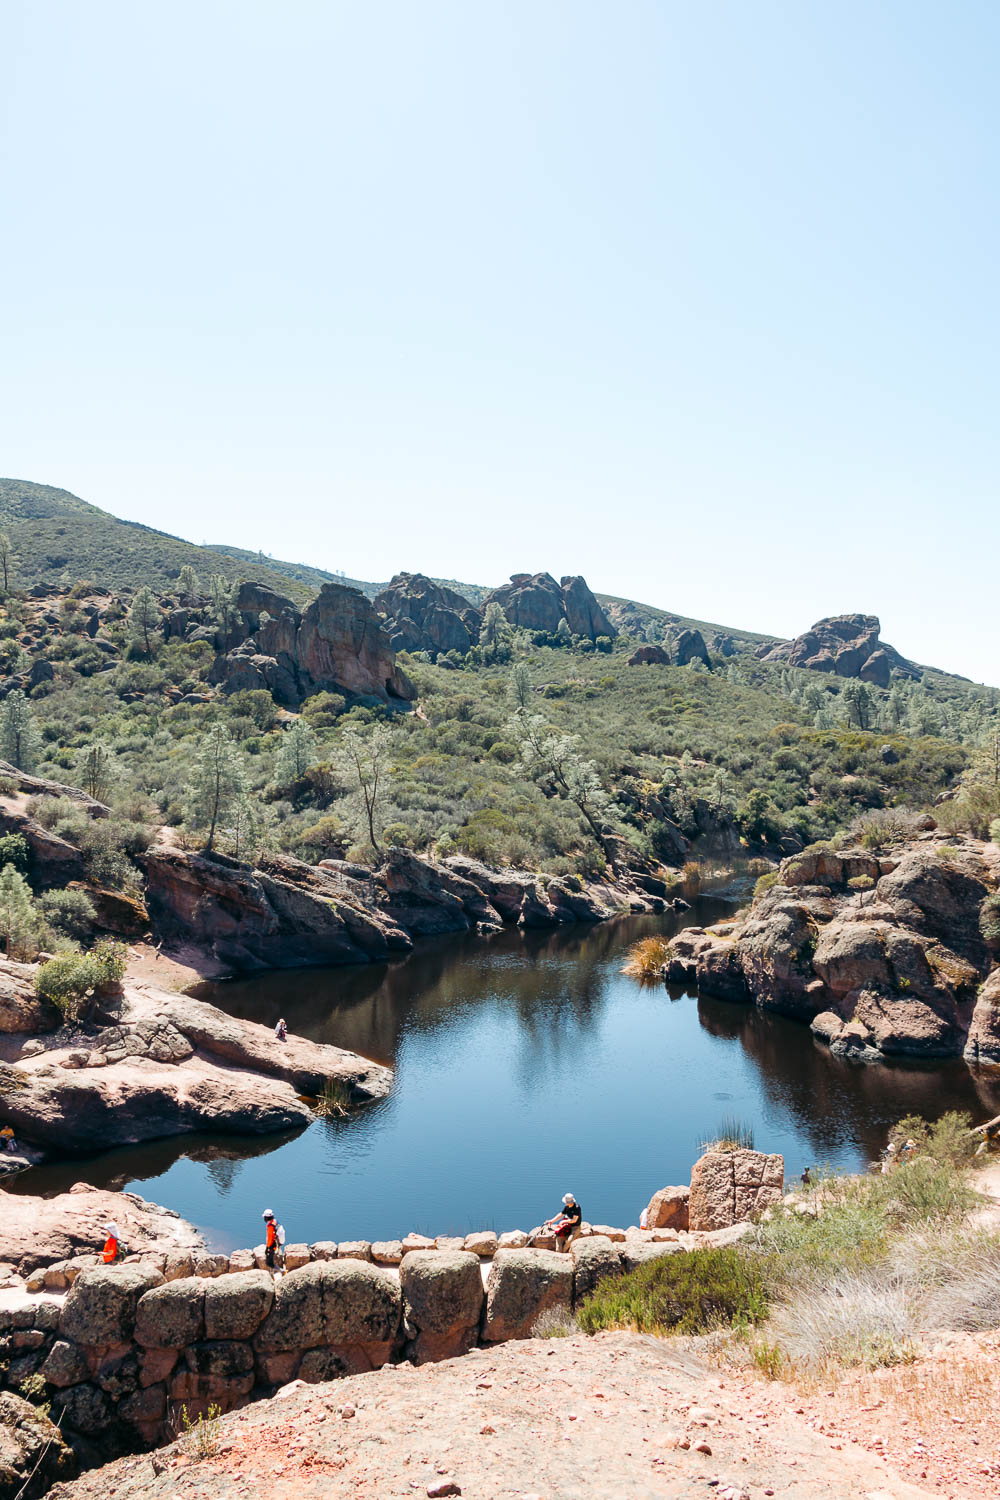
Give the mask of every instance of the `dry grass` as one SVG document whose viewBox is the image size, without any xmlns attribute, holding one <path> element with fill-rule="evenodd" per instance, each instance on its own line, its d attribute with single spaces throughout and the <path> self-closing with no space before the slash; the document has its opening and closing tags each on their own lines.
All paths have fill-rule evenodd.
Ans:
<svg viewBox="0 0 1000 1500">
<path fill-rule="evenodd" d="M 651 936 L 638 941 L 629 948 L 622 972 L 645 982 L 650 983 L 660 979 L 662 966 L 666 962 L 669 950 L 669 939 L 657 936 Z"/>
</svg>

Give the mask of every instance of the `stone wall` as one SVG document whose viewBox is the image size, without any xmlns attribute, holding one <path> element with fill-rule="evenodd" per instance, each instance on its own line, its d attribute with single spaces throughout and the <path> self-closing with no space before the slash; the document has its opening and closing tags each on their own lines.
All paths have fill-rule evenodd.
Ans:
<svg viewBox="0 0 1000 1500">
<path fill-rule="evenodd" d="M 93 1255 L 57 1263 L 33 1273 L 21 1303 L 0 1309 L 2 1383 L 13 1390 L 36 1373 L 46 1381 L 52 1412 L 66 1434 L 91 1463 L 170 1439 L 188 1421 L 215 1408 L 228 1411 L 296 1379 L 317 1382 L 403 1360 L 419 1364 L 460 1355 L 478 1344 L 530 1337 L 538 1316 L 551 1309 L 569 1312 L 603 1277 L 633 1269 L 651 1258 L 733 1238 L 740 1229 L 714 1235 L 588 1226 L 568 1253 L 555 1253 L 543 1236 L 530 1248 L 524 1231 L 431 1241 L 414 1234 L 402 1242 L 287 1245 L 285 1274 L 276 1278 L 263 1267 L 263 1250 L 197 1256 L 182 1252 L 140 1257 L 106 1268 Z"/>
</svg>

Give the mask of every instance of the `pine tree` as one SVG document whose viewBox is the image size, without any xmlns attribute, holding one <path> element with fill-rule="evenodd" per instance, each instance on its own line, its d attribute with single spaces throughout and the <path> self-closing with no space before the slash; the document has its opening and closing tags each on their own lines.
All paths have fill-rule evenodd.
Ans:
<svg viewBox="0 0 1000 1500">
<path fill-rule="evenodd" d="M 200 580 L 191 564 L 185 564 L 180 571 L 177 582 L 179 595 L 199 596 L 201 592 Z"/>
<path fill-rule="evenodd" d="M 283 734 L 276 758 L 274 778 L 275 784 L 280 790 L 291 787 L 303 777 L 314 762 L 316 742 L 315 735 L 303 721 L 298 720 Z"/>
<path fill-rule="evenodd" d="M 355 728 L 346 729 L 341 736 L 337 763 L 350 788 L 360 801 L 371 846 L 377 853 L 381 853 L 377 835 L 383 820 L 390 780 L 389 751 L 391 732 L 386 724 L 377 724 L 365 735 Z"/>
<path fill-rule="evenodd" d="M 229 641 L 237 622 L 237 613 L 236 602 L 239 590 L 238 583 L 227 580 L 224 576 L 216 574 L 211 578 L 210 591 L 212 611 L 223 637 L 223 649 L 228 649 Z"/>
<path fill-rule="evenodd" d="M 149 586 L 143 585 L 135 593 L 129 613 L 127 625 L 129 637 L 133 645 L 148 660 L 153 654 L 161 626 L 161 613 L 155 596 Z"/>
<path fill-rule="evenodd" d="M 189 820 L 193 827 L 207 829 L 206 852 L 211 852 L 220 825 L 231 812 L 239 798 L 246 795 L 246 780 L 241 757 L 224 725 L 216 722 L 207 732 L 197 758 L 192 781 L 189 809 Z"/>
<path fill-rule="evenodd" d="M 107 802 L 117 778 L 114 757 L 109 747 L 103 741 L 96 741 L 84 749 L 77 761 L 77 775 L 81 789 L 96 800 L 102 802 Z"/>
<path fill-rule="evenodd" d="M 11 582 L 16 561 L 16 557 L 9 534 L 5 531 L 0 531 L 0 574 L 2 574 L 2 584 L 4 596 L 10 592 Z"/>
<path fill-rule="evenodd" d="M 25 878 L 9 863 L 0 870 L 0 932 L 7 957 L 34 957 L 37 950 L 34 941 L 39 927 L 39 923 L 31 891 Z"/>
<path fill-rule="evenodd" d="M 0 710 L 0 751 L 5 759 L 19 770 L 32 771 L 41 753 L 41 739 L 36 728 L 30 704 L 24 693 L 19 689 L 15 689 L 6 697 Z"/>
<path fill-rule="evenodd" d="M 580 754 L 578 736 L 562 733 L 548 726 L 542 716 L 520 712 L 509 721 L 507 731 L 519 748 L 522 765 L 528 774 L 559 796 L 575 805 L 607 859 L 608 855 L 608 826 L 615 803 L 605 789 L 595 763 Z"/>
</svg>

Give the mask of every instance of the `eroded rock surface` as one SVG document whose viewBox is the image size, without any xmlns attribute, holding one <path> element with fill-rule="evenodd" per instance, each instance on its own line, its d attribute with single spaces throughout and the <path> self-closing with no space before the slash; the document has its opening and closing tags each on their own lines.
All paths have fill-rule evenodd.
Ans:
<svg viewBox="0 0 1000 1500">
<path fill-rule="evenodd" d="M 707 1152 L 697 1161 L 692 1169 L 689 1203 L 689 1226 L 693 1231 L 717 1231 L 745 1222 L 782 1199 L 785 1162 L 780 1155 L 771 1155 L 746 1149 L 730 1151 L 715 1150 Z"/>
<path fill-rule="evenodd" d="M 756 654 L 765 661 L 786 663 L 791 666 L 835 674 L 847 678 L 860 678 L 881 687 L 887 687 L 893 673 L 904 678 L 919 678 L 920 672 L 892 647 L 880 641 L 880 622 L 878 617 L 858 614 L 822 618 L 807 632 L 792 641 L 761 647 Z"/>
</svg>

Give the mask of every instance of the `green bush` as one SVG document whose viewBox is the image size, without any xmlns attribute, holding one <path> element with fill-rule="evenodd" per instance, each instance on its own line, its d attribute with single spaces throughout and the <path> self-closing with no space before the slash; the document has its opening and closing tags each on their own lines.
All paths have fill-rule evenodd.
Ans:
<svg viewBox="0 0 1000 1500">
<path fill-rule="evenodd" d="M 87 935 L 92 929 L 96 914 L 93 904 L 85 891 L 76 889 L 57 889 L 43 893 L 38 899 L 38 905 L 46 920 L 55 931 L 73 939 L 78 939 Z"/>
<path fill-rule="evenodd" d="M 67 1016 L 72 1017 L 79 1015 L 89 997 L 119 982 L 124 975 L 127 958 L 127 950 L 124 945 L 110 940 L 102 940 L 87 954 L 61 954 L 41 965 L 35 977 L 34 985 L 37 996 L 53 1003 Z"/>
<path fill-rule="evenodd" d="M 12 833 L 0 836 L 0 868 L 11 865 L 22 874 L 27 870 L 29 855 L 29 847 L 23 835 Z"/>
<path fill-rule="evenodd" d="M 986 897 L 980 909 L 979 922 L 980 930 L 985 941 L 993 945 L 1000 944 L 1000 891 Z"/>
<path fill-rule="evenodd" d="M 587 1334 L 609 1329 L 628 1329 L 651 1334 L 698 1334 L 716 1328 L 763 1321 L 768 1311 L 768 1294 L 761 1267 L 734 1247 L 722 1247 L 662 1256 L 619 1278 L 610 1278 L 600 1283 L 578 1311 L 578 1323 Z"/>
</svg>

